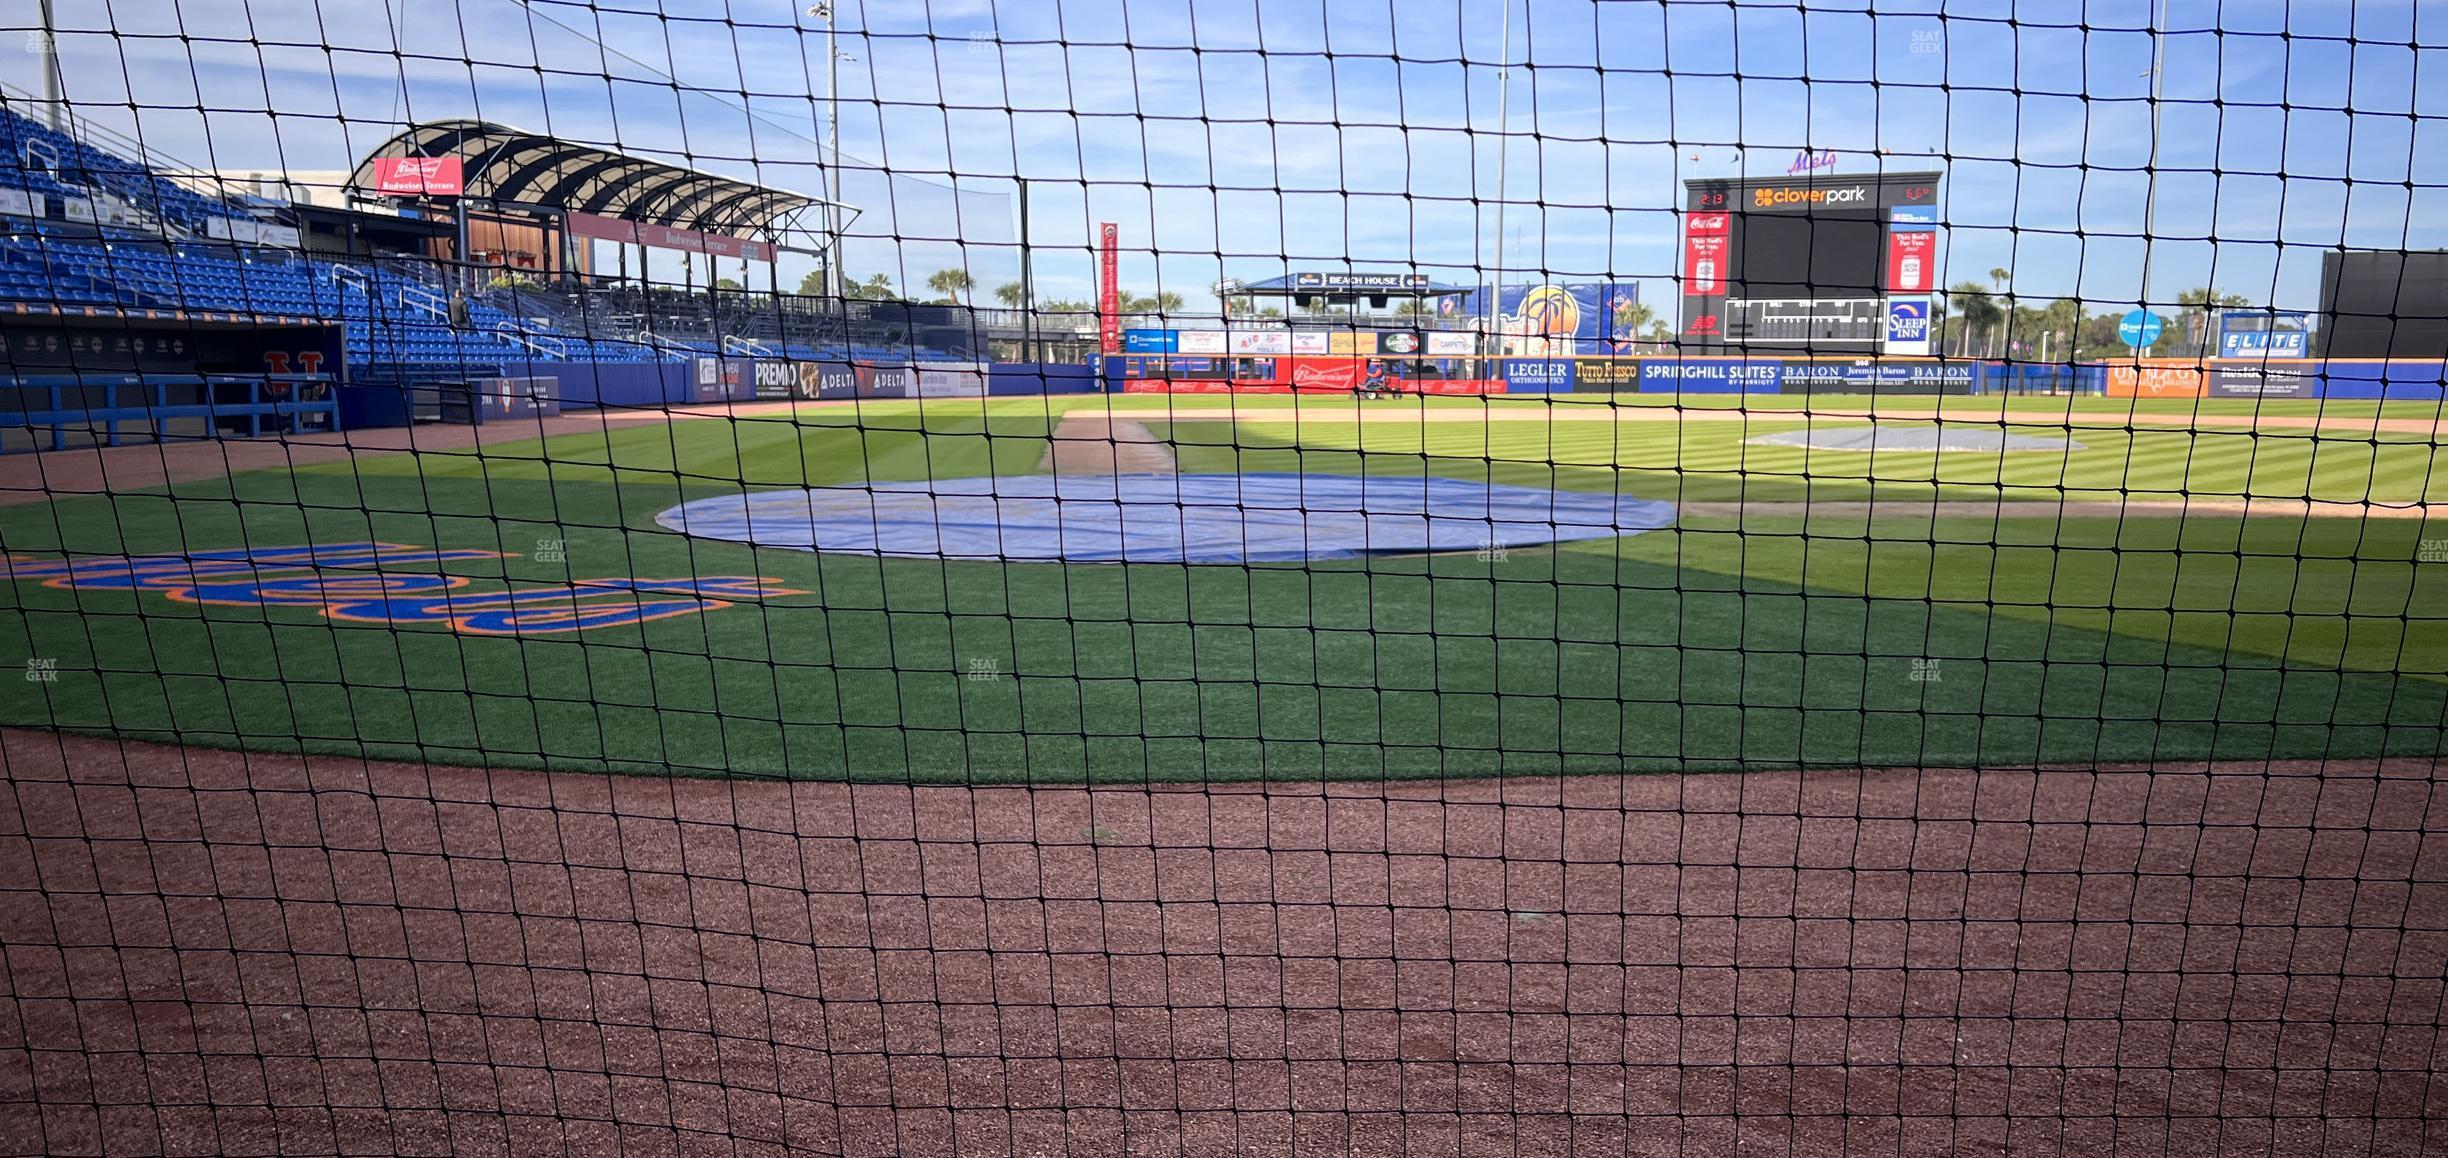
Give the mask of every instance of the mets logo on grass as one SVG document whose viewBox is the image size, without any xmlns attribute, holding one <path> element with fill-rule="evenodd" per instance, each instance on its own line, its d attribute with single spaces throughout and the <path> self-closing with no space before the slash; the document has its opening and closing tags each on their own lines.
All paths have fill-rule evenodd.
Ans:
<svg viewBox="0 0 2448 1158">
<path fill-rule="evenodd" d="M 743 601 L 802 594 L 764 577 L 598 578 L 539 584 L 500 584 L 501 590 L 478 590 L 475 578 L 391 569 L 509 557 L 504 553 L 481 550 L 445 550 L 376 542 L 249 548 L 142 557 L 76 556 L 49 559 L 13 553 L 0 558 L 0 575 L 59 590 L 151 592 L 186 605 L 235 607 L 289 607 L 315 610 L 333 621 L 394 626 L 424 623 L 474 635 L 519 636 L 576 632 L 710 612 Z"/>
</svg>

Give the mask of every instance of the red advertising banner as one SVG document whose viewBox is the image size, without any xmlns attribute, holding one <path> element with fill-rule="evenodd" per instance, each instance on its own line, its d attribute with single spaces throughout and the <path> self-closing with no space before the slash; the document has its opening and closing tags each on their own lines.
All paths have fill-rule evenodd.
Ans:
<svg viewBox="0 0 2448 1158">
<path fill-rule="evenodd" d="M 1099 255 L 1098 260 L 1100 337 L 1102 353 L 1119 354 L 1121 346 L 1120 296 L 1118 286 L 1118 226 L 1114 223 L 1106 222 L 1099 225 Z"/>
<path fill-rule="evenodd" d="M 374 192 L 381 195 L 402 196 L 459 196 L 463 191 L 463 161 L 457 157 L 375 158 Z"/>
<path fill-rule="evenodd" d="M 1887 290 L 1896 293 L 1928 293 L 1934 288 L 1936 231 L 1889 232 L 1887 263 Z"/>
<path fill-rule="evenodd" d="M 1687 216 L 1684 276 L 1685 294 L 1699 296 L 1723 295 L 1726 291 L 1726 267 L 1730 245 L 1730 213 L 1695 212 Z"/>
<path fill-rule="evenodd" d="M 718 256 L 770 262 L 775 258 L 775 250 L 770 244 L 740 237 L 637 222 L 585 213 L 572 212 L 566 215 L 567 228 L 572 235 L 631 244 L 639 244 Z"/>
</svg>

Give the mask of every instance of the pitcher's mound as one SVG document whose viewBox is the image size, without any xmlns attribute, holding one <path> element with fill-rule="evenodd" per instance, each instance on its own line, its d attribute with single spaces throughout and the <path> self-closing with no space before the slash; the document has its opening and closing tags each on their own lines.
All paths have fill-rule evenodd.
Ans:
<svg viewBox="0 0 2448 1158">
<path fill-rule="evenodd" d="M 2015 451 L 2052 451 L 2060 453 L 2085 449 L 2082 444 L 2066 438 L 2023 435 L 1975 425 L 1885 425 L 1875 424 L 1820 427 L 1761 435 L 1746 440 L 1747 444 L 1835 451 L 1884 452 L 1888 451 L 1993 453 Z"/>
</svg>

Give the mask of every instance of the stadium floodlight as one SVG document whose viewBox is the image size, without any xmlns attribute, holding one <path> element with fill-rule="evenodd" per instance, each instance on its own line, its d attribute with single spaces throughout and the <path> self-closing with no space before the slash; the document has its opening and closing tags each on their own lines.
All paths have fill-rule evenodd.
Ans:
<svg viewBox="0 0 2448 1158">
<path fill-rule="evenodd" d="M 809 14 L 823 21 L 826 27 L 827 82 L 826 99 L 828 134 L 827 154 L 823 169 L 827 185 L 825 198 L 834 204 L 826 209 L 829 254 L 826 267 L 829 296 L 838 299 L 845 295 L 842 269 L 842 231 L 844 227 L 838 213 L 840 194 L 839 164 L 840 158 L 840 128 L 838 98 L 838 67 L 845 56 L 837 45 L 838 28 L 833 4 L 828 0 L 821 0 L 809 9 Z"/>
</svg>

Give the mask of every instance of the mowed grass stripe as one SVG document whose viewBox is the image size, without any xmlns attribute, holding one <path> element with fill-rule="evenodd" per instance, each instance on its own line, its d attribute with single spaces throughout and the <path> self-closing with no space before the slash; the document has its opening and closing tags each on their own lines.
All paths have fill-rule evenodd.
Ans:
<svg viewBox="0 0 2448 1158">
<path fill-rule="evenodd" d="M 464 571 L 533 580 L 586 575 L 766 574 L 811 594 L 571 638 L 486 639 L 426 626 L 332 625 L 308 609 L 193 608 L 144 593 L 64 592 L 18 583 L 0 621 L 0 647 L 60 659 L 60 683 L 0 686 L 0 720 L 220 743 L 523 765 L 921 780 L 1339 776 L 2436 752 L 2443 704 L 2442 569 L 2415 563 L 2421 522 L 2259 519 L 1820 521 L 1754 518 L 1483 560 L 1462 556 L 1258 568 L 954 564 L 755 549 L 663 533 L 651 516 L 676 499 L 770 484 L 1031 470 L 1043 450 L 1043 417 L 911 408 L 927 432 L 840 421 L 641 424 L 498 456 L 407 456 L 181 488 L 175 498 L 79 499 L 0 512 L 9 550 L 152 551 L 370 538 L 520 551 Z M 1747 495 L 1997 492 L 1994 467 L 1986 484 L 1859 478 L 1768 477 L 1740 438 L 1762 423 L 1597 423 L 1589 436 L 1530 422 L 1457 438 L 1505 457 L 1380 453 L 1374 428 L 1301 423 L 1298 448 L 1219 422 L 1183 464 L 1440 473 L 1671 496 L 1691 486 Z M 2145 471 L 2183 470 L 2169 444 L 2146 446 Z M 1674 469 L 1685 450 L 1726 466 L 1715 476 Z M 532 543 L 564 538 L 567 565 L 534 559 Z M 1913 681 L 1913 660 L 1939 662 L 1942 681 Z M 1604 451 L 1606 466 L 1537 462 Z"/>
</svg>

